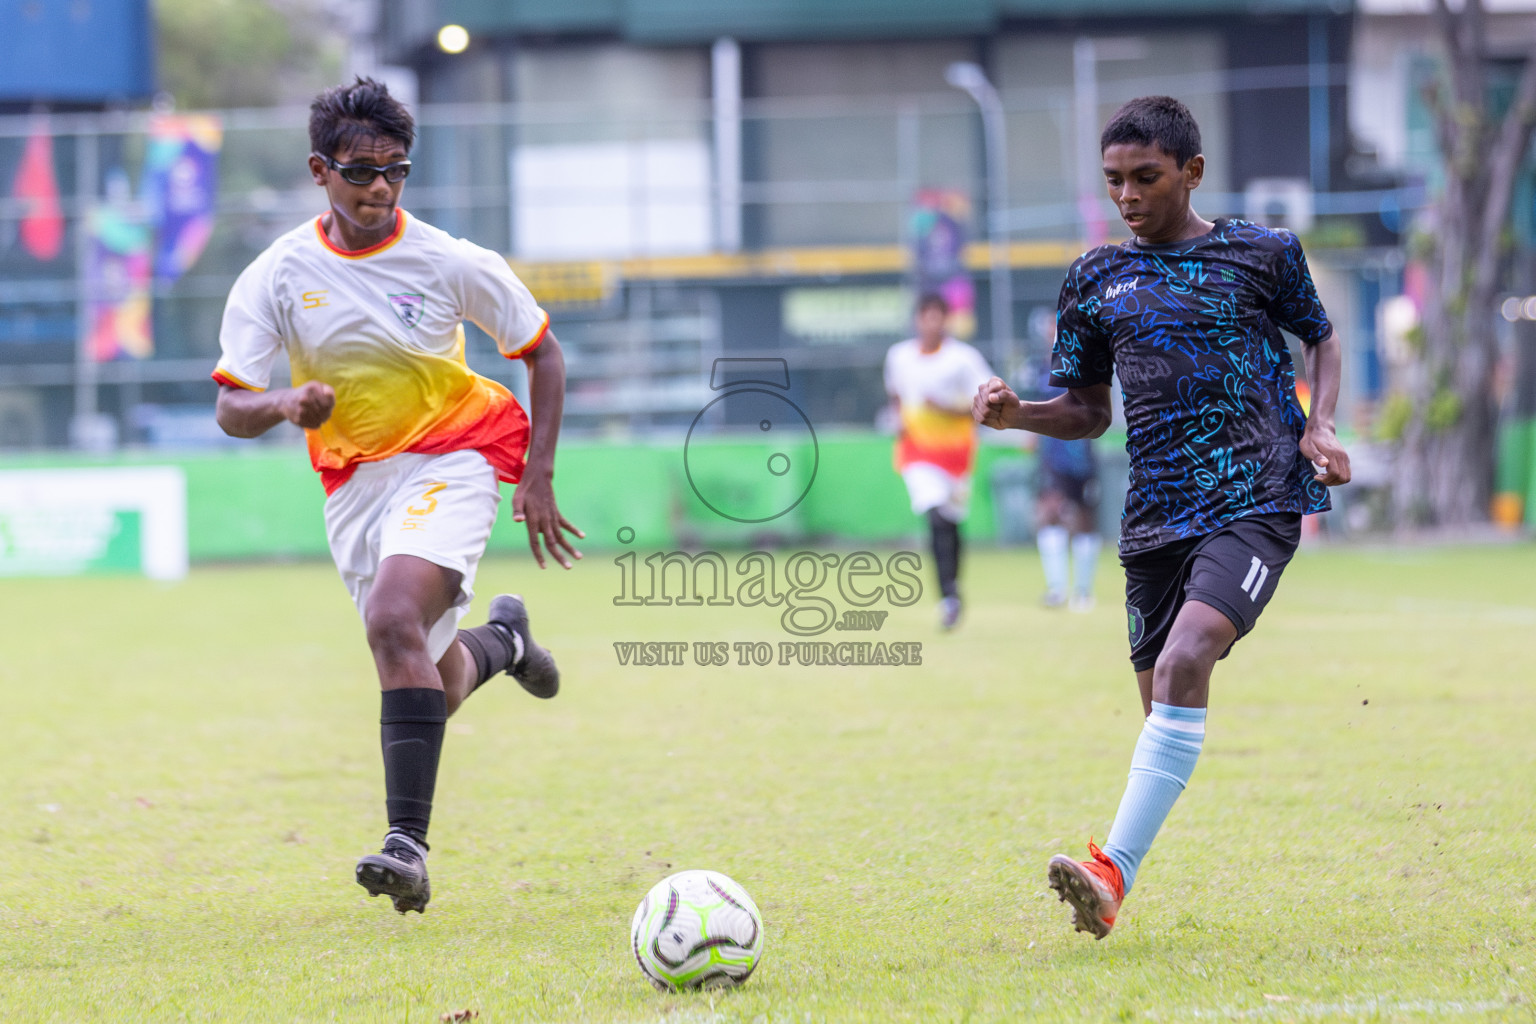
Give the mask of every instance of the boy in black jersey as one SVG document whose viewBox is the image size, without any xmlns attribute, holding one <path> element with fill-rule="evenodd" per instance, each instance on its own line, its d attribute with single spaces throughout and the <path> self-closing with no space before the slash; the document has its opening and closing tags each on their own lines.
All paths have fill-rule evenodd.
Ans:
<svg viewBox="0 0 1536 1024">
<path fill-rule="evenodd" d="M 1202 744 L 1210 676 L 1215 663 L 1254 626 L 1299 542 L 1301 515 L 1329 509 L 1328 486 L 1349 482 L 1349 461 L 1333 430 L 1341 363 L 1339 342 L 1319 300 L 1299 244 L 1292 234 L 1237 220 L 1205 221 L 1189 203 L 1205 169 L 1198 126 L 1184 105 L 1169 97 L 1142 97 L 1125 104 L 1102 131 L 1101 148 L 1107 188 L 1134 238 L 1087 252 L 1071 266 L 1060 294 L 1051 381 L 1068 392 L 1047 402 L 1023 402 L 997 377 L 981 387 L 972 409 L 977 421 L 997 429 L 1021 428 L 1060 438 L 1099 437 L 1111 422 L 1111 375 L 1119 377 L 1125 403 L 1130 474 L 1120 547 L 1126 577 L 1131 656 L 1146 716 L 1118 812 L 1103 850 L 1089 842 L 1089 862 L 1057 855 L 1049 863 L 1048 882 L 1073 907 L 1076 929 L 1106 937 L 1146 852 L 1192 772 Z M 1300 337 L 1313 399 L 1308 417 L 1295 398 L 1295 374 L 1281 328 Z"/>
</svg>

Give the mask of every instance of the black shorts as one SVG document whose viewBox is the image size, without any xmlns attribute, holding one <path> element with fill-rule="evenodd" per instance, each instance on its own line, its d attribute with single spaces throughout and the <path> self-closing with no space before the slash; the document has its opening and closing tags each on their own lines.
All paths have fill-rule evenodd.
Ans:
<svg viewBox="0 0 1536 1024">
<path fill-rule="evenodd" d="M 1239 519 L 1204 536 L 1176 542 L 1120 557 L 1126 573 L 1128 626 L 1133 668 L 1139 672 L 1154 667 L 1179 611 L 1187 601 L 1198 600 L 1224 613 L 1236 627 L 1239 639 L 1251 630 L 1275 591 L 1280 576 L 1298 548 L 1302 517 L 1296 513 L 1278 513 Z"/>
<path fill-rule="evenodd" d="M 1040 493 L 1058 493 L 1068 501 L 1089 511 L 1095 511 L 1098 505 L 1100 488 L 1096 477 L 1080 477 L 1056 472 L 1043 466 L 1040 472 Z"/>
</svg>

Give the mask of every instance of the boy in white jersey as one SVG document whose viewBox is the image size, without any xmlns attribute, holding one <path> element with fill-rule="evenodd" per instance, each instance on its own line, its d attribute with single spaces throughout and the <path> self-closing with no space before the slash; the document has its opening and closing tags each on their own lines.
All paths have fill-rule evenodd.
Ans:
<svg viewBox="0 0 1536 1024">
<path fill-rule="evenodd" d="M 975 425 L 970 414 L 970 402 L 977 389 L 992 374 L 983 356 L 973 347 L 948 335 L 945 325 L 951 308 L 940 294 L 925 294 L 919 298 L 916 316 L 917 335 L 890 347 L 884 365 L 885 388 L 899 415 L 901 428 L 892 458 L 907 487 L 913 513 L 926 517 L 940 590 L 940 625 L 946 630 L 956 627 L 961 611 L 958 577 L 962 543 L 959 526 L 967 514 L 976 441 Z"/>
<path fill-rule="evenodd" d="M 326 526 L 333 557 L 363 619 L 382 688 L 381 730 L 389 827 L 381 852 L 360 859 L 356 877 L 371 895 L 389 895 L 399 913 L 424 910 L 431 893 L 425 866 L 426 836 L 446 719 L 477 686 L 504 670 L 539 698 L 555 696 L 560 676 L 551 655 L 532 641 L 522 600 L 510 594 L 492 600 L 488 624 L 462 632 L 457 626 L 473 597 L 472 581 L 499 506 L 498 480 L 516 484 L 513 519 L 527 524 L 532 551 L 542 569 L 545 551 L 566 569 L 578 554 L 564 532 L 585 536 L 559 514 L 552 487 L 553 463 L 564 395 L 564 361 L 546 315 L 500 256 L 416 220 L 398 207 L 415 130 L 411 115 L 378 82 L 362 79 L 323 92 L 311 106 L 309 170 L 330 199 L 329 212 L 279 238 L 240 275 L 227 302 L 220 338 L 218 422 L 231 436 L 256 437 L 285 420 L 305 429 L 311 460 L 327 493 Z M 466 317 L 488 331 L 506 357 L 523 359 L 528 370 L 533 422 L 505 387 L 471 372 L 465 364 L 462 322 Z M 289 356 L 293 387 L 265 390 L 279 352 Z"/>
</svg>

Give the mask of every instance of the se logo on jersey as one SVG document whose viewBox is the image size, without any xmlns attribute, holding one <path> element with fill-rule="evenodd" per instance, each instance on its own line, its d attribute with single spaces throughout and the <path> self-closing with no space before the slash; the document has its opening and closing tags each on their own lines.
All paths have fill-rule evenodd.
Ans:
<svg viewBox="0 0 1536 1024">
<path fill-rule="evenodd" d="M 416 293 L 402 293 L 398 294 L 389 294 L 388 298 L 397 316 L 408 329 L 413 329 L 420 322 L 424 307 L 424 295 Z"/>
</svg>

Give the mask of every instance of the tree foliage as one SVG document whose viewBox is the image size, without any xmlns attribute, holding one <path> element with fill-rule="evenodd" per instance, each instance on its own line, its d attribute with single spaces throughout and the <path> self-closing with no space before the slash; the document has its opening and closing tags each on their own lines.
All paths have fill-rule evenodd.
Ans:
<svg viewBox="0 0 1536 1024">
<path fill-rule="evenodd" d="M 1445 170 L 1445 184 L 1424 235 L 1428 282 L 1418 356 L 1405 379 L 1404 396 L 1409 413 L 1404 426 L 1394 489 L 1399 522 L 1421 525 L 1460 525 L 1487 520 L 1493 488 L 1498 414 L 1495 383 L 1498 355 L 1495 322 L 1497 296 L 1504 282 L 1511 253 L 1509 214 L 1516 182 L 1536 124 L 1536 49 L 1526 54 L 1512 95 L 1505 104 L 1490 87 L 1493 64 L 1489 47 L 1487 17 L 1482 0 L 1466 0 L 1459 10 L 1452 10 L 1446 0 L 1435 0 L 1435 21 L 1443 50 L 1444 73 L 1428 93 Z"/>
<path fill-rule="evenodd" d="M 307 102 L 317 91 L 336 82 L 341 72 L 343 41 L 322 4 L 312 0 L 156 0 L 160 87 L 174 97 L 178 109 L 201 109 L 261 106 Z"/>
</svg>

